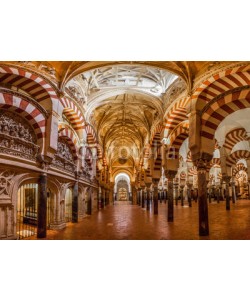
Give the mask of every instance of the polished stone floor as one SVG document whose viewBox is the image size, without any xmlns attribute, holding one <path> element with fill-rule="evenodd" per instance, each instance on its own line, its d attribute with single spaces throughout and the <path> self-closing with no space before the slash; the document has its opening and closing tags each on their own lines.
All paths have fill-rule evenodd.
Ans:
<svg viewBox="0 0 250 300">
<path fill-rule="evenodd" d="M 225 202 L 216 203 L 216 202 L 209 204 L 209 217 L 210 235 L 207 237 L 199 237 L 198 232 L 198 205 L 194 201 L 192 208 L 188 207 L 186 203 L 183 207 L 179 205 L 174 207 L 174 212 L 175 218 L 173 223 L 167 223 L 167 205 L 164 203 L 159 203 L 159 215 L 154 215 L 152 209 L 148 211 L 136 205 L 132 205 L 128 203 L 123 203 L 107 206 L 102 210 L 94 213 L 77 224 L 68 223 L 66 228 L 60 231 L 48 230 L 47 239 L 66 240 L 131 240 L 163 240 L 167 239 L 180 240 L 207 239 L 235 240 L 236 239 L 250 239 L 250 200 L 238 200 L 236 204 L 231 204 L 231 210 L 226 212 Z M 34 240 L 34 237 L 29 238 Z"/>
</svg>

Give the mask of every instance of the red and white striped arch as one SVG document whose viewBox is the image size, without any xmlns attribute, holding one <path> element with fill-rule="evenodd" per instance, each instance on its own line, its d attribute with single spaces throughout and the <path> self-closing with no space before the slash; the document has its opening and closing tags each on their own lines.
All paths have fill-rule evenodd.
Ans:
<svg viewBox="0 0 250 300">
<path fill-rule="evenodd" d="M 224 146 L 227 149 L 231 151 L 234 146 L 235 145 L 239 142 L 242 141 L 247 140 L 247 134 L 244 128 L 238 128 L 229 132 L 226 136 Z"/>
<path fill-rule="evenodd" d="M 218 100 L 210 105 L 207 110 L 203 113 L 202 117 L 202 121 L 201 136 L 213 141 L 215 132 L 220 123 L 229 115 L 238 110 L 250 107 L 250 89 L 245 89 L 240 91 L 234 92 L 223 97 Z"/>
<path fill-rule="evenodd" d="M 83 129 L 85 125 L 85 119 L 82 113 L 75 103 L 71 100 L 69 100 L 69 99 L 65 97 L 61 99 L 64 108 L 63 112 L 67 118 L 74 129 L 75 130 L 77 131 Z"/>
<path fill-rule="evenodd" d="M 58 137 L 63 136 L 67 137 L 72 141 L 75 146 L 77 151 L 79 150 L 79 139 L 75 132 L 68 127 L 64 124 L 59 124 L 58 128 L 59 132 Z"/>
<path fill-rule="evenodd" d="M 236 164 L 238 160 L 243 159 L 249 159 L 250 157 L 250 152 L 246 150 L 238 150 L 234 152 L 229 155 L 226 159 L 226 163 L 228 167 L 230 167 Z"/>
<path fill-rule="evenodd" d="M 217 96 L 229 90 L 239 87 L 245 86 L 250 84 L 250 78 L 249 65 L 239 66 L 234 68 L 222 71 L 212 76 L 204 81 L 194 92 L 191 98 L 194 103 L 199 99 L 199 106 L 205 106 L 205 104 Z"/>
<path fill-rule="evenodd" d="M 161 133 L 163 129 L 164 128 L 162 124 L 161 123 L 157 125 L 153 130 L 151 136 L 151 140 L 150 144 L 155 144 L 155 142 L 158 146 L 161 142 Z"/>
<path fill-rule="evenodd" d="M 85 137 L 88 144 L 91 145 L 98 144 L 98 143 L 95 131 L 91 125 L 89 124 L 84 127 L 86 135 L 86 137 Z"/>
<path fill-rule="evenodd" d="M 168 137 L 168 136 L 172 130 L 182 122 L 188 119 L 187 113 L 187 109 L 186 108 L 190 100 L 190 97 L 185 97 L 179 101 L 175 102 L 165 118 L 164 130 L 164 137 Z"/>
<path fill-rule="evenodd" d="M 68 141 L 67 142 L 71 149 L 75 160 L 77 160 L 79 149 L 78 143 L 78 139 L 73 131 L 69 128 L 64 128 L 63 130 L 59 131 L 58 137 L 64 138 Z"/>
<path fill-rule="evenodd" d="M 246 172 L 244 171 L 245 172 L 240 172 L 236 173 L 235 178 L 237 179 L 235 180 L 244 179 L 242 180 L 246 182 L 247 181 L 247 177 L 248 177 Z"/>
<path fill-rule="evenodd" d="M 242 170 L 246 172 L 247 172 L 247 169 L 243 163 L 237 163 L 232 172 L 232 175 L 235 176 L 238 172 Z"/>
<path fill-rule="evenodd" d="M 188 171 L 188 176 L 192 176 L 197 175 L 197 167 L 196 166 L 192 166 Z"/>
<path fill-rule="evenodd" d="M 46 121 L 45 117 L 39 109 L 37 108 L 32 104 L 26 100 L 14 95 L 5 93 L 0 93 L 0 107 L 17 113 L 27 120 L 32 126 L 33 127 L 37 137 L 37 141 L 40 146 L 43 144 L 43 140 L 45 137 L 45 131 Z M 42 147 L 40 151 L 43 151 Z"/>
<path fill-rule="evenodd" d="M 2 65 L 0 68 L 0 82 L 5 84 L 14 85 L 17 87 L 22 89 L 30 94 L 34 98 L 39 102 L 46 101 L 44 100 L 50 99 L 52 103 L 52 107 L 56 100 L 60 101 L 53 86 L 46 80 L 31 72 L 20 68 L 12 67 Z"/>
<path fill-rule="evenodd" d="M 210 166 L 219 165 L 221 165 L 221 162 L 220 158 L 212 158 L 211 163 L 210 161 Z"/>
<path fill-rule="evenodd" d="M 173 131 L 169 137 L 170 141 L 170 149 L 168 153 L 168 157 L 169 155 L 172 159 L 173 158 L 177 159 L 179 154 L 179 150 L 182 144 L 188 136 L 189 132 L 189 124 L 188 122 L 184 122 L 184 123 L 179 124 L 179 126 Z"/>
</svg>

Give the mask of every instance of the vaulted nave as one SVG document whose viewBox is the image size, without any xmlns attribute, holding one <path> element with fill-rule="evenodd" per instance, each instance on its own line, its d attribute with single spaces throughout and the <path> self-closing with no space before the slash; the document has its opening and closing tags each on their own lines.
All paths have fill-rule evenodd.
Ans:
<svg viewBox="0 0 250 300">
<path fill-rule="evenodd" d="M 187 61 L 87 61 L 1 61 L 0 66 L 0 239 L 183 239 L 249 239 L 248 226 L 249 222 L 250 146 L 250 62 Z"/>
</svg>

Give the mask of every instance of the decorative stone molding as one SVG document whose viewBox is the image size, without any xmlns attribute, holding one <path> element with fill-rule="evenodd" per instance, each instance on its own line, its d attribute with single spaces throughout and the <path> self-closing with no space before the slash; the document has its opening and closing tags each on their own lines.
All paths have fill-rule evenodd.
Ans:
<svg viewBox="0 0 250 300">
<path fill-rule="evenodd" d="M 0 204 L 2 200 L 11 199 L 11 188 L 12 180 L 15 175 L 16 174 L 12 171 L 6 170 L 8 171 L 0 171 Z"/>
<path fill-rule="evenodd" d="M 76 169 L 76 166 L 74 161 L 74 157 L 72 151 L 70 147 L 65 139 L 59 137 L 58 142 L 57 152 L 54 157 L 52 161 L 52 165 L 57 168 L 64 170 L 65 170 L 71 173 L 75 173 Z"/>
<path fill-rule="evenodd" d="M 0 153 L 21 157 L 31 160 L 36 160 L 39 148 L 36 144 L 36 136 L 34 131 L 32 127 L 22 118 L 14 113 L 2 110 L 0 113 Z"/>
</svg>

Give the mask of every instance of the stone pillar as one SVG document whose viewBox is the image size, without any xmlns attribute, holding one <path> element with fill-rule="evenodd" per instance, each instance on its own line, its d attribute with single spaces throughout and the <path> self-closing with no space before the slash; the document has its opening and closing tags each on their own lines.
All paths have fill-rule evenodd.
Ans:
<svg viewBox="0 0 250 300">
<path fill-rule="evenodd" d="M 175 205 L 178 206 L 178 183 L 177 182 L 173 182 L 173 202 L 175 199 Z"/>
<path fill-rule="evenodd" d="M 198 188 L 194 188 L 194 197 L 195 203 L 197 203 L 198 197 Z"/>
<path fill-rule="evenodd" d="M 184 197 L 183 192 L 184 186 L 182 185 L 180 185 L 180 194 L 181 202 L 181 206 L 184 206 Z"/>
<path fill-rule="evenodd" d="M 216 189 L 216 193 L 217 203 L 221 202 L 220 201 L 220 191 L 218 186 Z"/>
<path fill-rule="evenodd" d="M 233 177 L 232 179 L 232 183 L 231 181 L 232 189 L 232 203 L 234 203 L 235 205 L 236 199 L 236 195 L 235 182 Z"/>
<path fill-rule="evenodd" d="M 159 179 L 153 179 L 153 196 L 154 210 L 154 214 L 157 215 L 158 213 L 158 189 Z"/>
<path fill-rule="evenodd" d="M 88 204 L 88 209 L 87 214 L 90 215 L 92 214 L 92 188 L 89 189 L 88 198 L 88 202 L 87 200 Z"/>
<path fill-rule="evenodd" d="M 140 207 L 141 203 L 141 188 L 139 188 L 137 192 L 137 205 L 139 205 Z"/>
<path fill-rule="evenodd" d="M 102 186 L 101 191 L 101 208 L 104 208 L 105 204 L 105 190 Z"/>
<path fill-rule="evenodd" d="M 47 216 L 47 174 L 43 174 L 41 175 L 40 175 L 38 187 L 38 198 L 37 225 L 37 237 L 40 238 L 46 238 L 47 230 L 47 226 L 46 222 Z"/>
<path fill-rule="evenodd" d="M 231 176 L 223 176 L 223 180 L 225 181 L 226 185 L 226 191 L 225 195 L 226 199 L 226 210 L 230 210 L 230 202 L 229 187 L 229 183 L 231 178 L 229 177 Z"/>
<path fill-rule="evenodd" d="M 145 208 L 145 188 L 143 188 L 142 191 L 141 203 L 141 207 L 144 208 Z"/>
<path fill-rule="evenodd" d="M 146 209 L 149 210 L 150 210 L 150 185 L 147 185 L 147 194 L 146 205 Z"/>
<path fill-rule="evenodd" d="M 167 199 L 167 190 L 165 188 L 163 193 L 164 197 L 164 202 L 166 205 Z"/>
<path fill-rule="evenodd" d="M 208 192 L 208 196 L 209 200 L 208 198 L 209 203 L 211 203 L 211 191 L 212 193 L 211 188 L 211 184 L 209 184 Z"/>
<path fill-rule="evenodd" d="M 173 222 L 174 218 L 174 212 L 173 195 L 173 180 L 177 172 L 175 171 L 168 170 L 166 175 L 168 179 L 168 222 Z"/>
<path fill-rule="evenodd" d="M 222 185 L 220 185 L 219 188 L 219 200 L 224 200 L 222 192 Z"/>
<path fill-rule="evenodd" d="M 188 201 L 189 207 L 192 207 L 192 199 L 191 194 L 192 184 L 188 183 L 187 185 L 187 189 Z"/>
<path fill-rule="evenodd" d="M 160 201 L 161 204 L 162 202 L 162 191 L 159 191 L 158 194 L 158 198 Z"/>
<path fill-rule="evenodd" d="M 131 203 L 132 205 L 132 192 L 129 192 L 129 200 Z"/>
<path fill-rule="evenodd" d="M 75 182 L 74 186 L 73 187 L 72 204 L 72 223 L 77 223 L 78 221 L 78 182 Z"/>
<path fill-rule="evenodd" d="M 196 161 L 197 166 L 198 186 L 198 194 L 199 214 L 199 235 L 201 236 L 205 236 L 209 235 L 209 230 L 208 213 L 207 192 L 206 170 L 206 168 L 207 161 L 201 158 Z"/>
<path fill-rule="evenodd" d="M 137 198 L 136 189 L 133 185 L 132 190 L 132 204 L 135 205 L 137 201 Z"/>
</svg>

